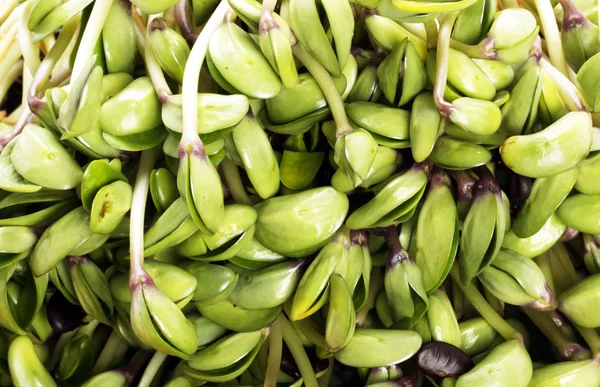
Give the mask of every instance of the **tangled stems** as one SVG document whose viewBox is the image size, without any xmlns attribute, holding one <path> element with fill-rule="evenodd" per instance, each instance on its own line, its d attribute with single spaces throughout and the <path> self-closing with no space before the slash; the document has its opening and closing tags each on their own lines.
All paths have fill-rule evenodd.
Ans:
<svg viewBox="0 0 600 387">
<path fill-rule="evenodd" d="M 523 339 L 522 335 L 503 319 L 489 304 L 473 284 L 466 285 L 461 282 L 457 264 L 456 262 L 451 269 L 450 273 L 454 282 L 461 290 L 472 305 L 487 322 L 506 340 L 515 339 L 522 343 Z"/>
<path fill-rule="evenodd" d="M 48 81 L 54 68 L 69 45 L 78 27 L 80 21 L 80 17 L 74 17 L 67 22 L 63 27 L 59 36 L 49 53 L 46 55 L 36 71 L 30 87 L 27 91 L 27 100 L 29 108 L 32 112 L 36 112 L 45 102 L 43 97 L 39 97 Z"/>
<path fill-rule="evenodd" d="M 447 83 L 450 42 L 451 33 L 458 14 L 458 12 L 451 12 L 444 15 L 440 27 L 437 39 L 436 60 L 436 75 L 433 94 L 435 104 L 441 115 L 447 118 L 450 114 L 453 108 L 452 104 L 444 100 L 444 93 Z"/>
<path fill-rule="evenodd" d="M 279 316 L 279 321 L 281 325 L 283 339 L 288 347 L 291 353 L 303 379 L 304 385 L 307 387 L 318 387 L 319 385 L 311 363 L 305 351 L 301 341 L 289 320 L 282 314 Z"/>
<path fill-rule="evenodd" d="M 333 81 L 328 71 L 300 44 L 296 44 L 292 48 L 293 55 L 304 65 L 317 82 L 325 97 L 329 106 L 336 125 L 336 139 L 353 131 L 346 114 L 343 102 Z"/>
<path fill-rule="evenodd" d="M 73 66 L 72 75 L 72 79 L 77 79 L 83 69 L 94 54 L 94 50 L 101 33 L 103 27 L 112 6 L 113 0 L 97 0 L 94 4 L 88 24 L 87 24 L 81 40 Z"/>
<path fill-rule="evenodd" d="M 137 282 L 137 277 L 146 275 L 143 268 L 144 254 L 144 222 L 145 210 L 150 180 L 150 175 L 160 151 L 160 147 L 156 147 L 142 152 L 139 166 L 133 191 L 132 202 L 130 213 L 131 213 L 129 242 L 130 242 L 130 282 Z"/>
<path fill-rule="evenodd" d="M 202 144 L 198 134 L 198 116 L 197 112 L 198 98 L 198 86 L 200 73 L 208 48 L 210 38 L 212 34 L 223 22 L 224 18 L 229 10 L 229 6 L 226 0 L 222 0 L 221 2 L 208 21 L 191 49 L 184 71 L 184 79 L 182 88 L 183 131 L 180 145 L 184 145 L 193 141 L 198 141 Z"/>
</svg>

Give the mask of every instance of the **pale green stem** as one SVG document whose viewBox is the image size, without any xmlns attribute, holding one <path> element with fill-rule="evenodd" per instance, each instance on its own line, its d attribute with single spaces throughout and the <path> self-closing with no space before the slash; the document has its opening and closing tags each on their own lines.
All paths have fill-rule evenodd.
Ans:
<svg viewBox="0 0 600 387">
<path fill-rule="evenodd" d="M 306 68 L 314 78 L 323 93 L 331 111 L 334 120 L 336 124 L 336 139 L 354 130 L 349 123 L 341 97 L 328 71 L 300 44 L 296 44 L 292 49 L 293 54 Z"/>
<path fill-rule="evenodd" d="M 578 343 L 572 342 L 555 323 L 547 312 L 536 311 L 526 307 L 522 307 L 523 312 L 529 317 L 545 336 L 559 352 L 563 358 L 570 359 L 573 355 L 577 356 L 581 348 Z"/>
<path fill-rule="evenodd" d="M 565 76 L 568 76 L 567 66 L 562 47 L 562 43 L 558 27 L 550 0 L 534 0 L 535 5 L 540 19 L 542 29 L 547 45 L 548 52 L 552 65 Z"/>
<path fill-rule="evenodd" d="M 133 190 L 132 203 L 130 213 L 130 233 L 129 237 L 130 247 L 130 278 L 133 278 L 143 272 L 144 252 L 144 219 L 150 179 L 150 175 L 159 154 L 161 150 L 160 146 L 142 152 L 135 183 Z"/>
<path fill-rule="evenodd" d="M 469 45 L 453 39 L 450 39 L 450 47 L 455 50 L 462 52 L 469 56 L 470 58 L 489 59 L 497 59 L 493 56 L 496 54 L 486 54 L 485 48 L 481 46 L 485 41 L 484 39 L 480 44 L 476 45 Z"/>
<path fill-rule="evenodd" d="M 140 381 L 137 387 L 149 387 L 152 383 L 155 376 L 167 357 L 167 355 L 161 352 L 157 351 L 155 353 L 145 369 Z"/>
<path fill-rule="evenodd" d="M 10 16 L 17 5 L 17 0 L 3 0 L 2 4 L 0 4 L 0 25 L 2 25 Z"/>
<path fill-rule="evenodd" d="M 90 15 L 89 21 L 82 36 L 73 67 L 72 74 L 72 79 L 77 79 L 86 65 L 93 56 L 95 47 L 97 42 L 100 37 L 102 29 L 110 11 L 113 1 L 114 0 L 96 0 Z"/>
<path fill-rule="evenodd" d="M 333 373 L 334 363 L 335 359 L 332 357 L 328 359 L 329 364 L 327 369 L 324 374 L 319 377 L 318 381 L 320 387 L 326 387 L 330 385 L 330 380 Z"/>
<path fill-rule="evenodd" d="M 516 339 L 521 342 L 523 342 L 523 336 L 509 324 L 491 307 L 487 301 L 476 288 L 473 284 L 466 286 L 461 282 L 457 266 L 455 263 L 450 272 L 455 284 L 459 286 L 462 291 L 471 304 L 488 323 L 495 330 L 506 340 Z"/>
<path fill-rule="evenodd" d="M 10 70 L 8 71 L 3 79 L 0 79 L 0 101 L 3 100 L 10 87 L 20 76 L 24 67 L 24 62 L 21 60 L 14 64 Z"/>
<path fill-rule="evenodd" d="M 155 57 L 151 44 L 151 40 L 147 38 L 144 49 L 145 53 L 145 61 L 147 72 L 153 84 L 157 94 L 160 100 L 163 104 L 167 102 L 168 98 L 173 94 L 167 82 L 163 72 Z M 148 27 L 149 25 L 153 18 L 149 18 Z"/>
<path fill-rule="evenodd" d="M 436 106 L 442 115 L 446 117 L 448 116 L 453 108 L 452 105 L 444 100 L 444 93 L 447 83 L 450 41 L 452 30 L 459 12 L 452 12 L 444 15 L 440 27 L 437 37 L 436 56 L 436 75 L 433 94 Z"/>
<path fill-rule="evenodd" d="M 247 194 L 240 175 L 237 165 L 232 161 L 226 157 L 225 157 L 221 163 L 220 162 L 220 167 L 228 187 L 230 193 L 236 203 L 244 204 L 249 205 L 253 205 L 252 201 Z"/>
<path fill-rule="evenodd" d="M 322 348 L 326 348 L 327 346 L 325 339 L 324 334 L 317 329 L 310 320 L 310 317 L 299 320 L 291 322 L 297 331 L 301 332 L 304 337 L 317 346 Z"/>
<path fill-rule="evenodd" d="M 263 0 L 262 7 L 262 11 L 265 12 L 269 12 L 269 13 L 273 12 L 277 4 L 277 0 Z"/>
<path fill-rule="evenodd" d="M 45 53 L 49 52 L 56 41 L 56 38 L 51 34 L 42 40 L 43 46 L 45 50 Z"/>
<path fill-rule="evenodd" d="M 573 323 L 575 327 L 581 335 L 593 354 L 595 356 L 600 354 L 600 336 L 596 330 L 591 328 L 585 328 Z"/>
<path fill-rule="evenodd" d="M 146 30 L 144 22 L 133 7 L 131 11 L 133 21 L 134 21 L 136 40 L 136 46 L 138 51 L 141 55 L 145 55 L 145 49 L 146 39 L 145 32 Z"/>
<path fill-rule="evenodd" d="M 18 31 L 18 26 L 14 25 L 11 29 L 7 30 L 7 32 L 3 34 L 0 34 L 0 61 L 4 61 L 7 54 L 12 47 L 15 43 L 17 37 Z"/>
<path fill-rule="evenodd" d="M 563 280 L 571 286 L 573 286 L 579 282 L 579 278 L 577 276 L 575 268 L 566 250 L 564 254 L 559 253 L 555 254 L 556 259 L 559 259 L 562 263 L 563 269 L 559 272 Z M 579 332 L 593 353 L 595 355 L 600 353 L 600 336 L 595 329 L 585 328 L 577 324 L 573 323 L 575 327 Z"/>
<path fill-rule="evenodd" d="M 22 67 L 22 90 L 28 90 L 31 86 L 33 78 L 33 76 L 29 69 L 27 67 L 25 62 L 22 63 L 24 63 Z M 27 96 L 26 92 L 22 94 L 21 103 L 25 103 L 26 104 L 28 100 Z M 18 63 L 21 62 L 20 60 Z"/>
<path fill-rule="evenodd" d="M 26 90 L 29 106 L 33 111 L 40 107 L 43 97 L 38 97 L 45 90 L 44 87 L 51 76 L 53 70 L 69 46 L 78 28 L 80 17 L 74 17 L 64 25 L 58 38 L 52 48 L 41 63 L 34 75 L 31 86 Z"/>
<path fill-rule="evenodd" d="M 225 16 L 230 8 L 226 0 L 222 0 L 206 24 L 192 48 L 185 67 L 182 89 L 183 132 L 181 142 L 183 144 L 192 141 L 198 141 L 198 86 L 200 73 L 208 48 L 211 36 L 223 22 Z"/>
<path fill-rule="evenodd" d="M 432 50 L 436 48 L 438 36 L 438 26 L 435 19 L 425 22 L 424 25 L 426 32 L 427 49 Z"/>
<path fill-rule="evenodd" d="M 365 321 L 370 310 L 374 307 L 376 300 L 377 295 L 382 286 L 382 274 L 380 269 L 374 266 L 371 271 L 370 283 L 367 295 L 367 299 L 364 306 L 357 312 L 356 319 L 356 326 L 360 328 L 364 325 Z"/>
<path fill-rule="evenodd" d="M 283 339 L 287 345 L 294 359 L 302 377 L 303 378 L 304 386 L 309 387 L 318 387 L 319 385 L 311 363 L 308 357 L 301 341 L 292 325 L 286 317 L 282 313 L 280 317 Z"/>
<path fill-rule="evenodd" d="M 281 325 L 279 321 L 281 317 L 280 317 L 271 324 L 271 329 L 268 340 L 268 358 L 265 378 L 264 387 L 275 387 L 277 384 L 277 379 L 279 374 L 282 356 L 283 343 L 282 340 L 282 332 Z"/>
<path fill-rule="evenodd" d="M 92 370 L 92 375 L 96 375 L 106 371 L 109 369 L 111 363 L 114 359 L 124 355 L 128 348 L 127 344 L 120 336 L 117 331 L 113 331 L 109 337 L 100 354 Z"/>
<path fill-rule="evenodd" d="M 11 10 L 11 12 L 6 19 L 1 25 L 0 23 L 0 37 L 5 38 L 9 31 L 10 31 L 14 28 L 16 28 L 16 25 L 18 21 L 18 16 L 19 16 L 17 12 L 12 12 Z M 1 54 L 0 57 L 1 59 Z"/>
<path fill-rule="evenodd" d="M 34 2 L 30 0 L 24 3 L 20 7 L 20 15 L 18 25 L 18 33 L 17 38 L 18 38 L 20 47 L 26 66 L 31 74 L 35 74 L 35 73 L 40 65 L 41 61 L 39 57 L 40 45 L 39 43 L 33 43 L 31 33 L 27 27 L 28 17 Z M 25 86 L 23 89 L 26 90 Z"/>
<path fill-rule="evenodd" d="M 20 60 L 22 55 L 21 50 L 19 44 L 13 44 L 8 50 L 5 57 L 0 61 L 0 78 L 5 77 L 15 63 L 16 63 Z"/>
</svg>

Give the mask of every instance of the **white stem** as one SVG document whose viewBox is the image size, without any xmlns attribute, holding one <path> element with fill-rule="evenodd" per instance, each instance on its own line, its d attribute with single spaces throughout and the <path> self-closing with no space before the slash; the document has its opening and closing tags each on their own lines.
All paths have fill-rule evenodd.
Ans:
<svg viewBox="0 0 600 387">
<path fill-rule="evenodd" d="M 44 38 L 42 42 L 43 42 L 44 52 L 47 53 L 51 50 L 52 46 L 55 44 L 56 40 L 56 38 L 51 34 Z"/>
<path fill-rule="evenodd" d="M 17 36 L 19 44 L 26 66 L 31 74 L 34 74 L 37 70 L 41 62 L 39 53 L 40 47 L 39 43 L 33 43 L 31 33 L 27 27 L 27 23 L 30 11 L 33 5 L 33 1 L 27 1 L 20 6 L 20 14 L 18 26 L 18 32 Z M 24 90 L 28 90 L 25 87 Z"/>
<path fill-rule="evenodd" d="M 15 0 L 4 0 L 2 4 L 0 4 L 0 25 L 2 25 L 10 16 L 17 5 L 17 1 Z"/>
<path fill-rule="evenodd" d="M 13 8 L 12 8 L 9 15 L 8 16 L 5 21 L 1 24 L 0 25 L 0 36 L 4 36 L 13 26 L 15 26 L 18 20 L 18 12 L 11 12 L 15 9 Z M 16 3 L 15 6 L 16 8 Z"/>
<path fill-rule="evenodd" d="M 0 79 L 0 101 L 2 101 L 6 95 L 11 85 L 18 79 L 22 72 L 23 66 L 23 60 L 18 60 L 20 61 L 16 62 L 6 74 L 4 78 Z"/>
<path fill-rule="evenodd" d="M 0 34 L 0 61 L 4 60 L 5 57 L 14 44 L 17 36 L 18 31 L 18 27 L 15 25 L 4 34 Z"/>
<path fill-rule="evenodd" d="M 102 29 L 110 11 L 113 1 L 114 0 L 96 0 L 90 15 L 90 17 L 83 34 L 73 67 L 72 75 L 72 79 L 77 79 L 83 69 L 93 55 L 96 44 L 100 36 Z"/>
<path fill-rule="evenodd" d="M 149 38 L 146 40 L 145 53 L 145 59 L 147 72 L 162 103 L 165 103 L 165 98 L 171 97 L 172 92 L 167 82 L 163 72 L 155 57 L 149 37 L 150 33 L 149 28 L 150 28 L 150 24 L 155 18 L 160 16 L 160 14 L 155 15 L 151 15 L 148 21 L 148 26 L 146 30 L 146 36 Z"/>
<path fill-rule="evenodd" d="M 547 47 L 550 60 L 553 66 L 564 75 L 568 74 L 565 58 L 563 52 L 560 34 L 552 6 L 549 0 L 533 0 L 537 9 L 540 20 L 543 33 L 547 43 Z"/>
<path fill-rule="evenodd" d="M 143 270 L 144 252 L 144 219 L 150 179 L 150 175 L 160 150 L 160 146 L 142 152 L 134 186 L 130 214 L 130 233 L 129 237 L 130 247 L 130 276 L 136 276 Z"/>
<path fill-rule="evenodd" d="M 214 31 L 221 25 L 226 14 L 229 9 L 228 1 L 222 0 L 206 24 L 192 48 L 184 70 L 184 79 L 182 87 L 183 134 L 181 142 L 198 139 L 198 115 L 197 111 L 198 97 L 198 86 L 200 73 L 208 48 L 210 38 Z"/>
<path fill-rule="evenodd" d="M 6 55 L 0 62 L 0 79 L 4 78 L 14 64 L 18 62 L 21 58 L 21 50 L 19 44 L 13 44 L 8 51 Z"/>
</svg>

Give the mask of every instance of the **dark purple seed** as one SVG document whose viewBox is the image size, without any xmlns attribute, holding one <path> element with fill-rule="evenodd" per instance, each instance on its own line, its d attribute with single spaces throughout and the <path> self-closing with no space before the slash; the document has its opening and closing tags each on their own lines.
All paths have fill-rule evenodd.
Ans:
<svg viewBox="0 0 600 387">
<path fill-rule="evenodd" d="M 436 380 L 443 379 L 449 377 L 455 378 L 469 371 L 474 365 L 473 361 L 460 349 L 450 344 L 442 342 L 431 342 L 422 346 L 417 355 L 417 366 L 428 376 Z"/>
<path fill-rule="evenodd" d="M 63 333 L 68 332 L 80 326 L 85 315 L 85 313 L 79 305 L 74 305 L 67 300 L 60 291 L 56 291 L 51 297 L 47 305 L 47 314 L 48 320 L 54 332 L 59 333 Z"/>
</svg>

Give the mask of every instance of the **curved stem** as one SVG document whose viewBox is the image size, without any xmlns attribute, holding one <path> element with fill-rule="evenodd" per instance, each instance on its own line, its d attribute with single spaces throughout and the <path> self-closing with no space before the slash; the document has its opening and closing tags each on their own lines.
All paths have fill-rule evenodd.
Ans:
<svg viewBox="0 0 600 387">
<path fill-rule="evenodd" d="M 435 19 L 425 22 L 424 25 L 426 32 L 427 49 L 429 50 L 433 50 L 436 48 L 438 36 L 438 27 Z"/>
<path fill-rule="evenodd" d="M 54 68 L 69 45 L 79 26 L 80 17 L 74 17 L 64 25 L 58 38 L 54 45 L 48 54 L 43 60 L 36 71 L 31 84 L 27 91 L 27 99 L 29 107 L 33 113 L 36 111 L 45 103 L 43 97 L 39 97 L 50 77 Z"/>
<path fill-rule="evenodd" d="M 5 57 L 17 38 L 18 30 L 18 25 L 14 25 L 5 32 L 0 34 L 0 60 L 4 61 Z"/>
<path fill-rule="evenodd" d="M 161 352 L 157 351 L 153 356 L 145 369 L 140 381 L 137 387 L 149 387 L 152 383 L 155 376 L 167 357 L 167 355 Z"/>
<path fill-rule="evenodd" d="M 581 335 L 593 354 L 595 356 L 600 354 L 600 336 L 595 329 L 587 328 L 582 327 L 574 323 L 575 327 Z"/>
<path fill-rule="evenodd" d="M 72 79 L 77 79 L 83 69 L 92 57 L 93 55 L 96 44 L 99 38 L 103 27 L 112 6 L 113 0 L 96 0 L 90 15 L 89 21 L 82 36 L 73 67 L 72 74 Z"/>
<path fill-rule="evenodd" d="M 534 0 L 535 5 L 539 16 L 543 33 L 547 43 L 547 47 L 551 62 L 557 70 L 566 76 L 568 75 L 567 66 L 562 47 L 562 43 L 559 30 L 555 18 L 554 12 L 550 0 Z"/>
<path fill-rule="evenodd" d="M 21 114 L 17 122 L 13 128 L 10 132 L 0 137 L 0 151 L 13 139 L 20 134 L 24 127 L 30 122 L 33 117 L 29 109 L 25 108 Z"/>
<path fill-rule="evenodd" d="M 8 49 L 6 53 L 5 57 L 0 60 L 0 78 L 5 77 L 15 63 L 16 63 L 20 60 L 22 55 L 19 43 L 13 43 Z"/>
<path fill-rule="evenodd" d="M 516 339 L 523 343 L 523 336 L 509 324 L 493 309 L 473 284 L 466 286 L 461 282 L 458 270 L 458 268 L 455 263 L 450 272 L 455 285 L 458 285 L 466 297 L 472 305 L 479 313 L 490 325 L 495 330 L 506 340 Z"/>
<path fill-rule="evenodd" d="M 267 369 L 266 371 L 264 387 L 275 387 L 277 384 L 277 380 L 280 369 L 283 345 L 282 344 L 282 329 L 279 321 L 280 317 L 271 324 L 271 331 L 269 336 Z"/>
<path fill-rule="evenodd" d="M 444 15 L 440 27 L 437 39 L 436 58 L 436 75 L 433 94 L 435 104 L 441 115 L 447 118 L 450 115 L 453 108 L 452 104 L 444 100 L 444 93 L 447 83 L 450 42 L 451 33 L 458 14 L 457 12 L 451 12 Z"/>
<path fill-rule="evenodd" d="M 127 343 L 121 338 L 117 331 L 113 331 L 109 337 L 100 354 L 92 370 L 92 375 L 96 375 L 108 370 L 112 361 L 116 358 L 124 355 L 128 347 Z"/>
<path fill-rule="evenodd" d="M 292 325 L 286 317 L 282 313 L 279 318 L 281 324 L 283 339 L 287 345 L 297 365 L 306 387 L 318 387 L 319 385 L 313 368 L 300 339 Z"/>
<path fill-rule="evenodd" d="M 208 48 L 211 35 L 223 22 L 225 16 L 229 9 L 229 6 L 226 0 L 222 0 L 206 24 L 192 48 L 185 67 L 182 89 L 183 130 L 181 142 L 183 144 L 191 140 L 195 141 L 199 141 L 198 130 L 198 86 L 200 73 Z"/>
<path fill-rule="evenodd" d="M 130 213 L 130 233 L 129 237 L 130 247 L 130 278 L 134 279 L 139 275 L 143 273 L 144 249 L 144 219 L 150 179 L 150 175 L 160 151 L 160 146 L 142 152 L 135 183 L 133 190 L 132 203 Z"/>
<path fill-rule="evenodd" d="M 172 95 L 172 92 L 167 82 L 163 72 L 155 57 L 151 44 L 151 40 L 147 38 L 144 50 L 145 61 L 147 72 L 153 84 L 159 99 L 164 105 Z M 150 17 L 148 21 L 148 36 L 149 34 L 150 25 L 154 17 Z"/>
<path fill-rule="evenodd" d="M 14 82 L 17 81 L 21 74 L 24 67 L 24 63 L 23 60 L 20 60 L 14 64 L 6 74 L 4 78 L 0 80 L 0 101 L 4 100 L 4 98 L 9 89 Z"/>
<path fill-rule="evenodd" d="M 193 45 L 198 37 L 198 35 L 194 33 L 191 18 L 191 9 L 188 0 L 181 0 L 175 7 L 175 16 L 178 24 L 183 36 L 189 44 Z"/>
<path fill-rule="evenodd" d="M 336 125 L 336 139 L 354 130 L 349 123 L 341 97 L 328 71 L 300 44 L 296 44 L 292 49 L 293 54 L 306 68 L 314 78 L 322 91 L 329 106 Z"/>
<path fill-rule="evenodd" d="M 237 165 L 232 161 L 226 157 L 222 161 L 220 165 L 229 191 L 235 202 L 242 204 L 253 205 L 252 201 L 247 194 L 242 182 L 240 174 Z"/>
</svg>

